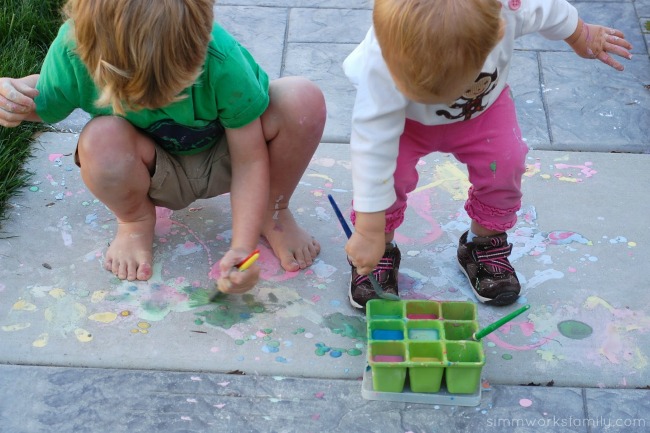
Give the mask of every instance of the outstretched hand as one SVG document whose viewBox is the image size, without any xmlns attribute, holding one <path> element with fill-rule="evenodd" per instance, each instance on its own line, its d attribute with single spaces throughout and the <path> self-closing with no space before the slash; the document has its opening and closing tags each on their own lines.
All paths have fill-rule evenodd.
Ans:
<svg viewBox="0 0 650 433">
<path fill-rule="evenodd" d="M 36 107 L 33 99 L 38 95 L 38 91 L 32 86 L 28 76 L 24 79 L 14 79 L 5 77 L 0 79 L 0 126 L 9 127 L 16 127 L 25 120 L 29 120 Z"/>
<path fill-rule="evenodd" d="M 565 40 L 579 56 L 584 58 L 597 59 L 619 71 L 625 70 L 623 65 L 616 60 L 611 53 L 629 60 L 633 57 L 630 52 L 632 46 L 625 38 L 624 34 L 619 30 L 598 25 L 588 24 L 580 20 L 577 28 L 573 35 Z"/>
</svg>

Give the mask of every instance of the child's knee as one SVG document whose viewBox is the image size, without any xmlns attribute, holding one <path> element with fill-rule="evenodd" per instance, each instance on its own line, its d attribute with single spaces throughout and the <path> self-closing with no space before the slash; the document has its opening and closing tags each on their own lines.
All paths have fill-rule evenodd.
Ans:
<svg viewBox="0 0 650 433">
<path fill-rule="evenodd" d="M 290 123 L 294 123 L 304 131 L 314 131 L 321 134 L 326 120 L 326 108 L 325 99 L 322 90 L 313 82 L 303 77 L 287 77 L 271 82 L 270 95 L 272 105 L 283 113 L 283 118 Z"/>
<path fill-rule="evenodd" d="M 113 116 L 103 116 L 92 119 L 88 122 L 83 129 L 80 135 L 77 147 L 78 156 L 81 164 L 92 164 L 96 168 L 103 166 L 114 166 L 122 161 L 130 159 L 128 155 L 133 155 L 136 151 L 137 142 L 139 133 L 129 122 L 124 119 Z"/>
<path fill-rule="evenodd" d="M 133 128 L 127 120 L 118 117 L 112 116 L 101 116 L 90 120 L 84 127 L 80 135 L 78 145 L 81 149 L 91 151 L 95 148 L 105 148 L 107 144 L 115 145 L 119 146 L 130 134 Z"/>
</svg>

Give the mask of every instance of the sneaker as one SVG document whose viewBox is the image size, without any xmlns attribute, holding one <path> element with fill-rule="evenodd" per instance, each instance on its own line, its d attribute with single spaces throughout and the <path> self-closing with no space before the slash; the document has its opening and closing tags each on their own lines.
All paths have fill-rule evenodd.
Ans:
<svg viewBox="0 0 650 433">
<path fill-rule="evenodd" d="M 401 258 L 401 254 L 399 248 L 395 245 L 388 243 L 384 254 L 373 273 L 378 282 L 386 293 L 390 293 L 398 296 L 398 274 Z M 352 265 L 352 273 L 349 291 L 349 298 L 350 302 L 353 307 L 361 310 L 365 310 L 365 305 L 369 300 L 378 298 L 378 297 L 369 280 L 367 275 L 359 275 L 355 267 Z"/>
<path fill-rule="evenodd" d="M 504 306 L 514 303 L 518 298 L 521 287 L 514 269 L 508 259 L 513 245 L 508 243 L 506 233 L 485 237 L 475 237 L 471 242 L 467 243 L 467 231 L 460 238 L 457 256 L 460 267 L 467 277 L 474 292 L 480 302 L 492 305 Z"/>
</svg>

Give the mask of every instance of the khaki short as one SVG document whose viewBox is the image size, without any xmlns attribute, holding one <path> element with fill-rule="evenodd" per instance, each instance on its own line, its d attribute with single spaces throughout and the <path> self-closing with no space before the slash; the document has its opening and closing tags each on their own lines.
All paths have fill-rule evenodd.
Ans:
<svg viewBox="0 0 650 433">
<path fill-rule="evenodd" d="M 183 209 L 198 199 L 205 199 L 228 193 L 231 185 L 231 161 L 225 136 L 212 148 L 194 155 L 172 155 L 156 144 L 156 164 L 148 194 L 155 205 L 174 210 Z M 75 163 L 80 166 L 78 155 L 75 152 Z"/>
</svg>

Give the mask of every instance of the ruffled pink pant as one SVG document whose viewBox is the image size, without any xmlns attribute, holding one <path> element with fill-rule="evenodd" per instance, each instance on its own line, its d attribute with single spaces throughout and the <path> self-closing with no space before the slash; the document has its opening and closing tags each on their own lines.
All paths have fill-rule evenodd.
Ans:
<svg viewBox="0 0 650 433">
<path fill-rule="evenodd" d="M 394 204 L 386 210 L 386 232 L 393 231 L 402 224 L 407 203 L 407 194 L 416 188 L 418 181 L 418 174 L 416 166 L 420 158 L 434 152 L 450 153 L 459 161 L 466 164 L 471 185 L 465 207 L 470 218 L 482 226 L 491 230 L 506 231 L 516 224 L 516 213 L 521 207 L 521 178 L 525 170 L 525 158 L 529 148 L 522 139 L 516 116 L 515 106 L 507 86 L 496 101 L 484 113 L 472 119 L 445 125 L 427 126 L 412 120 L 406 119 L 405 129 L 401 137 L 396 170 L 394 176 L 394 181 L 397 198 Z"/>
</svg>

